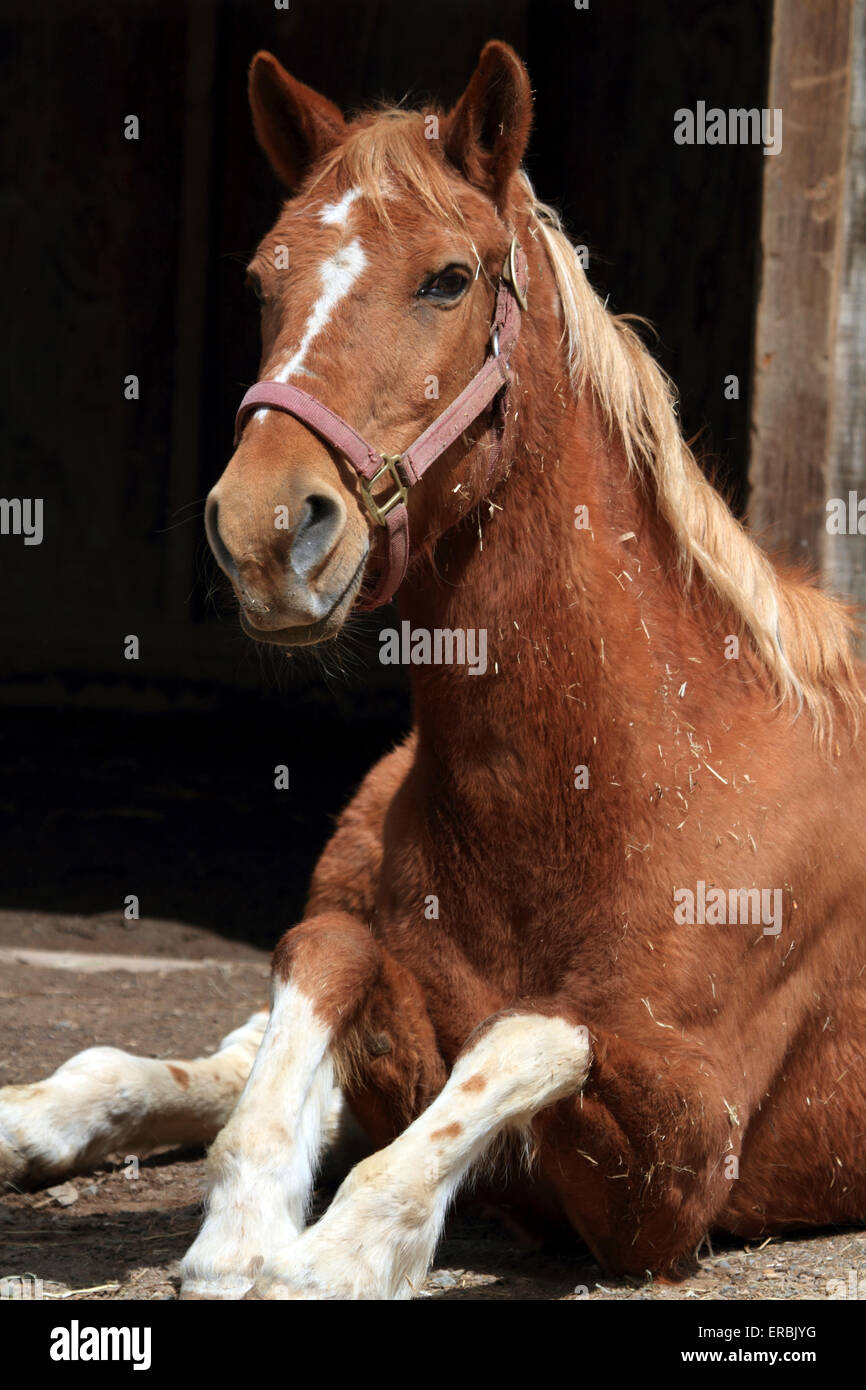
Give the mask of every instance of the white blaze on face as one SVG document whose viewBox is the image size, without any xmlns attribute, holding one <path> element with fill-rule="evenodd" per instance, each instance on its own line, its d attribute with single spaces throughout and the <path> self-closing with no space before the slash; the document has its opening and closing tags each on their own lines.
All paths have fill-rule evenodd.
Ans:
<svg viewBox="0 0 866 1390">
<path fill-rule="evenodd" d="M 358 237 L 340 246 L 319 268 L 320 293 L 311 309 L 299 344 L 273 376 L 273 381 L 286 382 L 293 375 L 312 375 L 303 363 L 311 344 L 330 320 L 335 308 L 349 293 L 367 265 L 367 258 Z M 337 203 L 325 205 L 319 214 L 322 224 L 346 227 L 352 204 L 361 195 L 357 188 L 348 191 Z M 254 419 L 262 419 L 269 413 L 266 407 L 255 412 Z"/>
<path fill-rule="evenodd" d="M 333 310 L 352 288 L 367 264 L 367 259 L 359 240 L 356 238 L 348 244 L 339 248 L 319 269 L 321 292 L 310 312 L 300 344 L 277 373 L 274 379 L 283 382 L 296 373 L 304 370 L 303 361 L 311 343 L 330 320 Z"/>
</svg>

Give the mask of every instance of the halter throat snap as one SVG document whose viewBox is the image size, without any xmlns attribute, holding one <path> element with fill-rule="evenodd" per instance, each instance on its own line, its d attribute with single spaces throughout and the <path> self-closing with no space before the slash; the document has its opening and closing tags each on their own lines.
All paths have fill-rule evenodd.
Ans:
<svg viewBox="0 0 866 1390">
<path fill-rule="evenodd" d="M 362 501 L 373 523 L 386 531 L 386 560 L 372 591 L 363 597 L 358 608 L 369 611 L 391 600 L 406 575 L 409 553 L 408 492 L 439 457 L 471 426 L 509 385 L 511 380 L 510 356 L 520 333 L 521 311 L 527 308 L 528 264 L 515 235 L 512 241 L 500 276 L 490 334 L 490 350 L 482 367 L 458 396 L 402 454 L 384 454 L 375 449 L 354 428 L 315 397 L 288 383 L 265 379 L 252 386 L 243 397 L 236 416 L 234 442 L 237 447 L 250 412 L 263 406 L 288 413 L 341 453 L 358 475 Z M 387 477 L 392 485 L 387 495 L 375 497 L 372 490 Z"/>
</svg>

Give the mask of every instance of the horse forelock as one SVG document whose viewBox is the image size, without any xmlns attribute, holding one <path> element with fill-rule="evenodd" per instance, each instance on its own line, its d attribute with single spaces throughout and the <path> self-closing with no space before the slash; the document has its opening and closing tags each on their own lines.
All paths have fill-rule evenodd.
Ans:
<svg viewBox="0 0 866 1390">
<path fill-rule="evenodd" d="M 426 113 L 395 107 L 385 107 L 362 117 L 350 127 L 345 137 L 318 165 L 304 191 L 312 193 L 326 179 L 333 175 L 340 193 L 356 188 L 384 226 L 393 227 L 394 202 L 403 194 L 415 199 L 436 219 L 464 228 L 465 221 L 458 195 L 459 182 L 439 150 L 438 123 L 445 118 L 439 113 Z"/>
</svg>

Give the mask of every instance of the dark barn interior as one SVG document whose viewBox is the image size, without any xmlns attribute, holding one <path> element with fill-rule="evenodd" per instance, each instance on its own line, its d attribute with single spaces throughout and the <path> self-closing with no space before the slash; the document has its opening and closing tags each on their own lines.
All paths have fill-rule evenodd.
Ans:
<svg viewBox="0 0 866 1390">
<path fill-rule="evenodd" d="M 591 280 L 617 310 L 645 315 L 659 332 L 658 356 L 680 387 L 685 433 L 700 432 L 709 463 L 739 510 L 745 506 L 750 382 L 762 168 L 760 148 L 675 146 L 672 113 L 701 99 L 724 108 L 765 105 L 770 17 L 755 1 L 610 0 L 579 11 L 569 0 L 446 0 L 434 7 L 400 0 L 294 0 L 286 11 L 265 0 L 140 0 L 120 6 L 87 0 L 43 7 L 7 0 L 2 26 L 7 283 L 3 494 L 44 499 L 45 535 L 39 547 L 0 537 L 4 603 L 0 735 L 3 911 L 13 923 L 52 913 L 78 918 L 81 937 L 91 916 L 121 920 L 124 897 L 139 896 L 142 918 L 187 922 L 268 946 L 301 910 L 310 868 L 333 818 L 364 771 L 407 725 L 410 710 L 402 674 L 378 664 L 376 634 L 388 616 L 368 617 L 332 650 L 298 659 L 251 649 L 203 539 L 202 500 L 230 454 L 234 410 L 258 363 L 256 304 L 243 287 L 244 261 L 274 218 L 281 192 L 253 140 L 246 104 L 245 69 L 257 48 L 269 47 L 292 72 L 348 109 L 380 99 L 454 102 L 488 37 L 506 38 L 525 57 L 538 99 L 528 171 L 541 197 L 559 208 L 574 239 L 589 246 Z M 290 767 L 290 790 L 274 790 L 276 764 Z M 124 641 L 139 636 L 140 659 L 125 660 Z M 127 375 L 139 377 L 140 399 L 124 398 Z M 724 379 L 739 377 L 739 400 L 725 399 Z M 123 138 L 128 115 L 139 117 L 139 139 Z"/>
</svg>

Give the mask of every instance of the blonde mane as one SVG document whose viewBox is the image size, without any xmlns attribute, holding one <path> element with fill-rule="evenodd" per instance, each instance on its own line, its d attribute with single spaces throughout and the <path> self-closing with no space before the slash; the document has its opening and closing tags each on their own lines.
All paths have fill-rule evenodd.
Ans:
<svg viewBox="0 0 866 1390">
<path fill-rule="evenodd" d="M 685 592 L 692 584 L 696 569 L 752 645 L 781 700 L 808 710 L 822 739 L 831 734 L 835 695 L 857 720 L 866 698 L 857 676 L 852 642 L 858 627 L 853 611 L 809 582 L 781 574 L 702 473 L 680 431 L 674 386 L 624 317 L 609 313 L 591 285 L 555 211 L 538 200 L 526 174 L 520 173 L 531 228 L 544 243 L 558 290 L 569 367 L 574 390 L 591 389 L 609 429 L 621 439 L 630 470 L 650 485 L 675 541 Z M 391 108 L 369 114 L 320 167 L 310 189 L 333 170 L 344 187 L 358 187 L 385 223 L 390 224 L 387 204 L 396 183 L 433 214 L 465 226 L 453 184 L 442 161 L 432 158 L 423 113 Z"/>
</svg>

